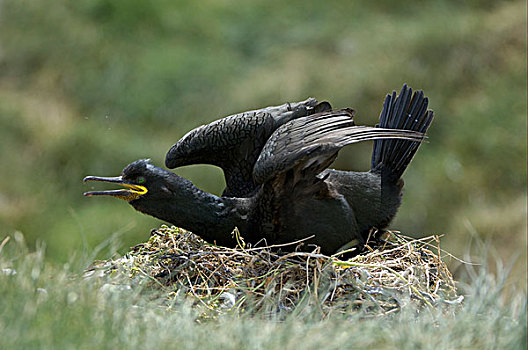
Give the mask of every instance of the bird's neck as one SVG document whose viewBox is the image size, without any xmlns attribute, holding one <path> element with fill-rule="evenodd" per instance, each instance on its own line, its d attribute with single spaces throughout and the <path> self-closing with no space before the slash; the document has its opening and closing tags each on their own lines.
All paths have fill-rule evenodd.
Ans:
<svg viewBox="0 0 528 350">
<path fill-rule="evenodd" d="M 170 178 L 166 186 L 166 195 L 162 197 L 143 201 L 139 200 L 130 203 L 139 211 L 195 233 L 210 243 L 226 246 L 236 246 L 236 240 L 232 237 L 232 232 L 235 227 L 243 228 L 246 224 L 247 209 L 251 203 L 249 199 L 224 198 L 205 192 L 197 188 L 189 181 L 173 174 L 175 178 Z"/>
</svg>

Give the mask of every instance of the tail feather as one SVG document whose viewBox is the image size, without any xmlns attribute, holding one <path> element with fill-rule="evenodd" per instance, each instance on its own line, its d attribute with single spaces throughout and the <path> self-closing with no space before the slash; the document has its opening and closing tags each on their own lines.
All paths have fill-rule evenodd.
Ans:
<svg viewBox="0 0 528 350">
<path fill-rule="evenodd" d="M 428 104 L 428 99 L 421 90 L 414 93 L 405 83 L 398 97 L 394 91 L 386 97 L 378 126 L 382 128 L 410 130 L 425 133 L 433 120 L 433 111 L 427 110 Z M 422 142 L 397 139 L 381 139 L 374 141 L 374 145 L 371 165 L 373 171 L 388 170 L 391 177 L 396 181 L 401 177 Z"/>
</svg>

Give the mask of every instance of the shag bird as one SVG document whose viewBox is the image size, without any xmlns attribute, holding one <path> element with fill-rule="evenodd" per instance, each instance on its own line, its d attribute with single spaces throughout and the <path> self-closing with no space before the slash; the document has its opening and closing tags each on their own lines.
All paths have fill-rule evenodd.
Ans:
<svg viewBox="0 0 528 350">
<path fill-rule="evenodd" d="M 421 91 L 413 93 L 405 84 L 399 96 L 394 92 L 386 96 L 378 127 L 354 126 L 351 109 L 328 110 L 329 104 L 321 105 L 323 111 L 309 111 L 317 106 L 316 101 L 303 112 L 305 116 L 295 117 L 275 128 L 262 147 L 252 167 L 252 189 L 244 186 L 227 187 L 227 191 L 243 193 L 240 197 L 215 196 L 198 189 L 189 181 L 169 171 L 154 166 L 147 160 L 138 160 L 125 167 L 121 176 L 111 178 L 88 176 L 83 181 L 101 181 L 121 184 L 125 189 L 87 192 L 86 196 L 107 195 L 125 199 L 137 210 L 193 232 L 209 242 L 225 246 L 234 246 L 238 243 L 232 232 L 236 226 L 245 242 L 255 244 L 264 240 L 268 244 L 280 244 L 306 239 L 305 243 L 320 246 L 323 254 L 331 254 L 353 241 L 363 242 L 372 226 L 382 230 L 389 224 L 400 206 L 403 182 L 401 176 L 416 152 L 433 118 L 433 111 L 427 110 L 428 100 Z M 352 172 L 327 169 L 345 145 L 375 139 L 370 172 Z M 217 133 L 229 131 L 229 126 L 218 127 L 216 138 L 223 139 Z M 185 160 L 176 160 L 174 164 L 185 165 Z M 240 124 L 244 120 L 231 117 Z M 260 140 L 253 146 L 259 149 Z M 205 132 L 199 137 L 208 138 Z M 211 144 L 206 140 L 202 140 L 203 144 Z M 247 159 L 243 154 L 238 159 Z"/>
</svg>

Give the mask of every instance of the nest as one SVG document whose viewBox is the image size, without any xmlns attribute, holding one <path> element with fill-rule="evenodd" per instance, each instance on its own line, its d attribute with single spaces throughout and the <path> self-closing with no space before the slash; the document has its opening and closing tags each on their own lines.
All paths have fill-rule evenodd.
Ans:
<svg viewBox="0 0 528 350">
<path fill-rule="evenodd" d="M 163 227 L 152 231 L 148 241 L 131 248 L 130 252 L 119 259 L 97 262 L 87 272 L 87 276 L 99 271 L 98 275 L 117 276 L 128 281 L 128 286 L 137 283 L 162 291 L 169 302 L 179 295 L 191 300 L 193 304 L 212 312 L 223 312 L 227 310 L 241 312 L 266 312 L 271 314 L 295 312 L 305 307 L 318 310 L 324 315 L 336 312 L 360 311 L 368 315 L 378 315 L 397 311 L 411 304 L 416 305 L 420 308 L 434 308 L 440 304 L 457 304 L 463 299 L 457 295 L 454 280 L 441 256 L 438 237 L 434 236 L 418 239 L 411 239 L 394 232 L 385 232 L 385 237 L 368 241 L 366 253 L 344 260 L 343 254 L 331 256 L 321 255 L 317 249 L 311 252 L 281 252 L 279 247 L 245 248 L 243 242 L 236 248 L 232 249 L 209 244 L 190 232 L 174 227 Z"/>
</svg>

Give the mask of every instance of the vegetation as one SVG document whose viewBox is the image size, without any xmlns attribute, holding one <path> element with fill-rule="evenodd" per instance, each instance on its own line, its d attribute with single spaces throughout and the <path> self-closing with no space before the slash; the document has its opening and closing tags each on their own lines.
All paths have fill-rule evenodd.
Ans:
<svg viewBox="0 0 528 350">
<path fill-rule="evenodd" d="M 61 266 L 53 266 L 44 259 L 44 250 L 42 245 L 30 254 L 26 248 L 21 234 L 17 234 L 11 241 L 2 243 L 0 281 L 0 333 L 0 347 L 4 349 L 25 348 L 158 348 L 199 349 L 216 348 L 295 349 L 377 348 L 384 349 L 403 348 L 438 349 L 468 348 L 481 349 L 526 349 L 526 299 L 519 295 L 512 297 L 503 295 L 505 271 L 500 271 L 495 278 L 484 270 L 473 271 L 460 288 L 466 296 L 465 302 L 453 312 L 450 306 L 433 309 L 418 309 L 413 306 L 404 307 L 401 312 L 375 317 L 356 312 L 331 314 L 325 317 L 315 308 L 299 308 L 279 321 L 276 313 L 263 309 L 250 314 L 227 310 L 211 318 L 203 318 L 203 308 L 191 304 L 181 297 L 174 296 L 167 305 L 166 299 L 140 287 L 119 284 L 111 278 L 87 279 L 79 276 L 79 257 Z"/>
<path fill-rule="evenodd" d="M 64 347 L 169 346 L 177 342 L 181 347 L 196 348 L 210 344 L 210 338 L 231 347 L 322 347 L 352 346 L 463 347 L 525 347 L 526 312 L 526 1 L 450 0 L 417 3 L 412 1 L 384 2 L 337 0 L 333 2 L 258 0 L 243 5 L 229 1 L 52 0 L 48 1 L 0 0 L 0 162 L 3 176 L 0 185 L 0 238 L 25 236 L 29 247 L 48 247 L 28 250 L 10 242 L 1 254 L 0 269 L 15 269 L 18 274 L 0 273 L 0 348 L 60 345 Z M 147 156 L 160 166 L 169 147 L 190 129 L 231 113 L 313 96 L 328 100 L 337 107 L 351 106 L 358 111 L 357 124 L 375 125 L 384 95 L 405 83 L 424 90 L 436 115 L 429 134 L 429 143 L 423 145 L 405 175 L 405 201 L 392 228 L 420 237 L 439 233 L 444 248 L 459 257 L 469 251 L 470 259 L 486 265 L 482 247 L 473 242 L 486 240 L 498 259 L 513 264 L 510 281 L 490 263 L 494 278 L 484 269 L 464 279 L 466 268 L 452 261 L 450 268 L 466 284 L 461 293 L 468 295 L 461 311 L 444 319 L 438 315 L 408 311 L 385 318 L 360 320 L 355 316 L 324 319 L 291 317 L 280 324 L 257 317 L 225 315 L 212 322 L 198 324 L 193 310 L 181 304 L 176 310 L 154 307 L 156 298 L 135 291 L 105 294 L 97 284 L 75 277 L 95 258 L 105 258 L 147 239 L 146 231 L 161 224 L 112 199 L 85 199 L 81 193 L 90 188 L 81 181 L 85 175 L 116 175 L 130 162 Z M 193 166 L 176 170 L 205 190 L 219 194 L 224 186 L 221 171 L 211 166 Z M 368 170 L 371 144 L 345 148 L 334 165 L 339 169 Z M 109 236 L 114 248 L 100 249 Z M 503 288 L 519 293 L 503 295 Z"/>
<path fill-rule="evenodd" d="M 239 245 L 234 249 L 208 244 L 192 233 L 175 227 L 164 226 L 151 232 L 151 237 L 147 242 L 138 244 L 122 257 L 95 262 L 84 275 L 90 278 L 98 278 L 109 274 L 123 285 L 148 284 L 150 288 L 165 291 L 169 300 L 178 295 L 184 295 L 200 306 L 205 306 L 204 315 L 214 315 L 226 309 L 242 312 L 271 313 L 275 318 L 292 313 L 300 315 L 304 309 L 315 308 L 322 317 L 335 313 L 347 314 L 361 312 L 368 316 L 387 314 L 412 306 L 419 310 L 426 307 L 433 309 L 437 306 L 460 304 L 464 297 L 457 295 L 455 282 L 442 258 L 448 256 L 440 248 L 437 237 L 428 237 L 416 240 L 410 239 L 393 232 L 387 232 L 380 238 L 372 231 L 367 252 L 351 257 L 354 248 L 340 252 L 330 257 L 321 254 L 318 247 L 308 251 L 281 252 L 266 246 L 247 248 L 237 229 L 233 234 L 237 236 Z M 293 247 L 304 243 L 296 242 Z"/>
<path fill-rule="evenodd" d="M 84 240 L 92 247 L 113 232 L 126 232 L 122 239 L 128 246 L 145 238 L 143 232 L 157 224 L 155 220 L 135 214 L 128 207 L 110 200 L 89 201 L 80 195 L 87 188 L 79 181 L 87 174 L 117 175 L 128 162 L 148 156 L 161 166 L 166 150 L 181 136 L 195 126 L 238 111 L 313 96 L 329 100 L 336 106 L 352 106 L 359 111 L 358 124 L 375 124 L 384 94 L 406 83 L 425 90 L 437 115 L 429 139 L 407 172 L 405 201 L 394 227 L 413 234 L 445 234 L 446 247 L 465 249 L 469 229 L 500 244 L 503 255 L 509 258 L 511 250 L 524 245 L 526 205 L 526 69 L 525 2 L 447 1 L 418 5 L 413 2 L 400 2 L 397 8 L 364 1 L 337 1 L 332 3 L 259 1 L 239 7 L 229 2 L 141 1 L 53 1 L 3 1 L 1 6 L 0 133 L 4 181 L 0 182 L 0 222 L 4 234 L 20 229 L 32 243 L 40 236 L 48 243 L 48 255 L 63 262 Z M 220 194 L 224 183 L 219 169 L 199 166 L 177 171 L 207 190 Z M 347 169 L 368 169 L 370 144 L 350 147 L 340 155 L 335 167 Z"/>
</svg>

